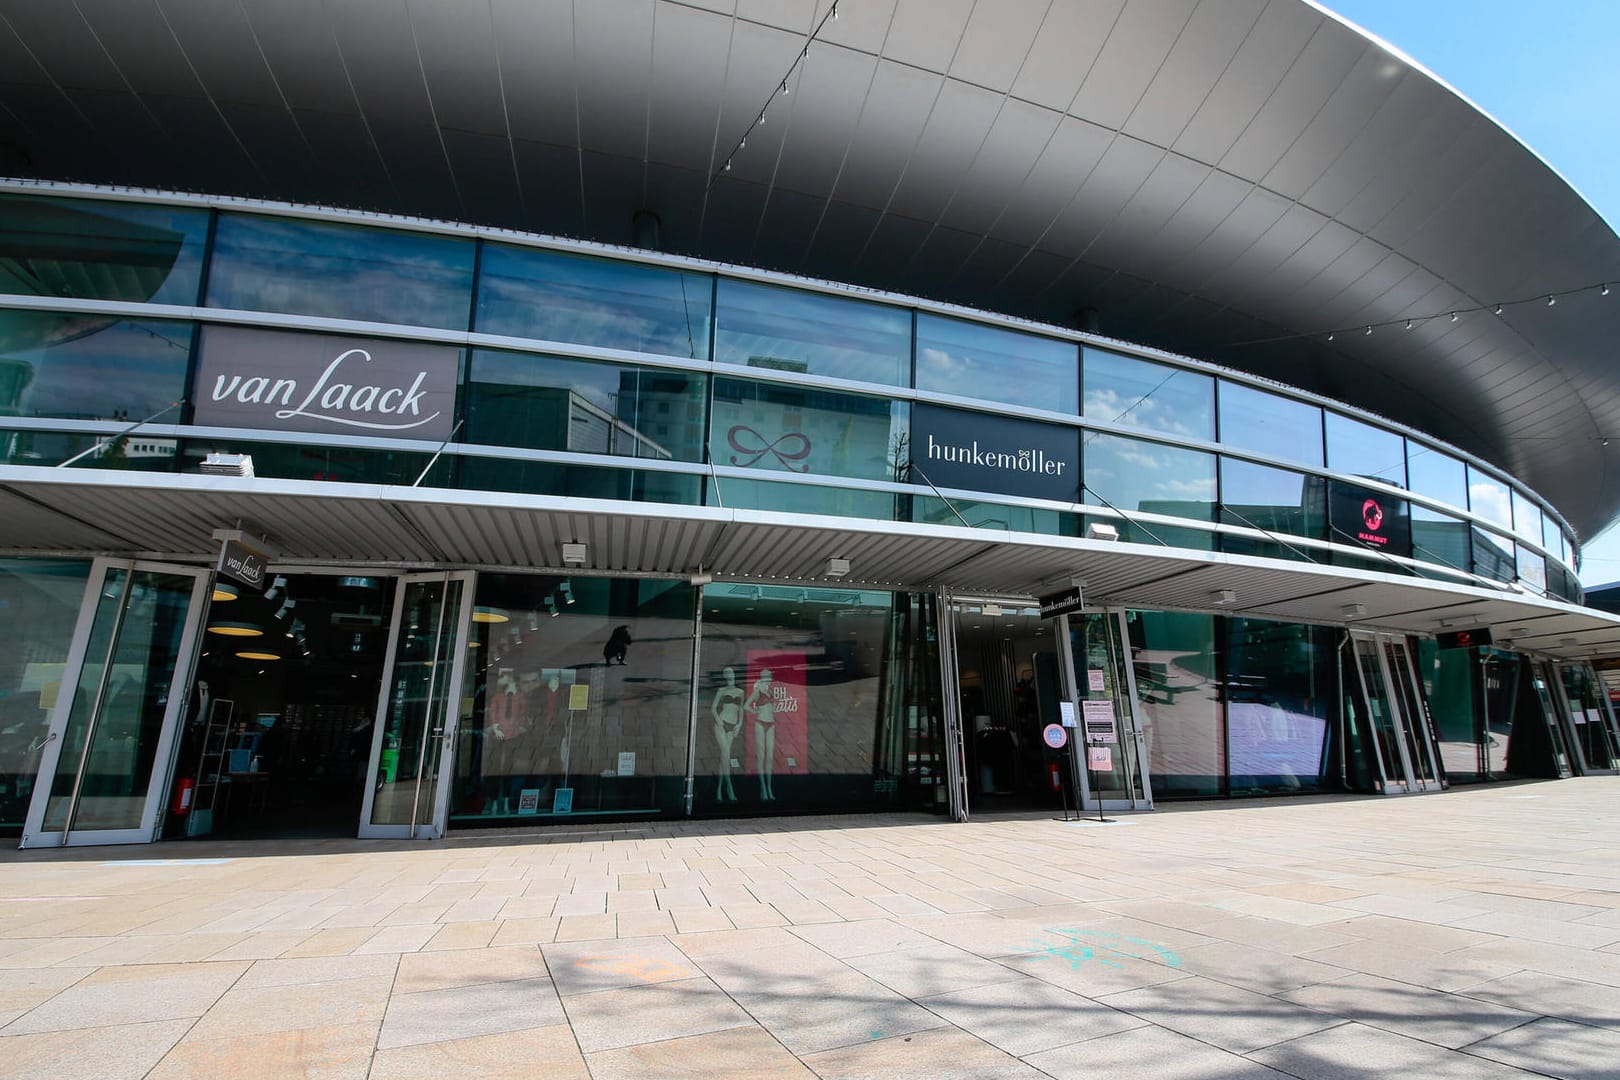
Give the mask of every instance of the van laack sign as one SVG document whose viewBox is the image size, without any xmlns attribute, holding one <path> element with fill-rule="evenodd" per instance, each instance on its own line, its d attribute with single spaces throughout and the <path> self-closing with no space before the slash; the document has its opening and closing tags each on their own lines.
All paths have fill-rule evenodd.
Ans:
<svg viewBox="0 0 1620 1080">
<path fill-rule="evenodd" d="M 196 383 L 192 396 L 195 425 L 399 437 L 441 441 L 451 435 L 461 351 L 454 347 L 399 341 L 210 326 L 204 328 Z"/>
</svg>

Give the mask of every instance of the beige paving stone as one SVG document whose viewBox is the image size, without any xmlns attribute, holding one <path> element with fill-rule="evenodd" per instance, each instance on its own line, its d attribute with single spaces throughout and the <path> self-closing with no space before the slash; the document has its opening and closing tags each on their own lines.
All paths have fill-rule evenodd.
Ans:
<svg viewBox="0 0 1620 1080">
<path fill-rule="evenodd" d="M 1462 995 L 1529 1012 L 1574 1021 L 1594 1026 L 1620 1030 L 1620 993 L 1610 986 L 1525 971 L 1473 985 L 1458 991 Z"/>
<path fill-rule="evenodd" d="M 690 958 L 664 937 L 553 944 L 540 949 L 560 995 L 566 996 L 643 985 L 692 979 L 702 974 Z"/>
<path fill-rule="evenodd" d="M 1341 1020 L 1331 1013 L 1309 1009 L 1284 1000 L 1196 976 L 1101 997 L 1100 1002 L 1160 1026 L 1239 1054 L 1339 1024 Z"/>
<path fill-rule="evenodd" d="M 282 956 L 291 957 L 347 955 L 368 941 L 379 931 L 374 927 L 325 928 L 315 932 L 303 942 L 284 952 Z"/>
<path fill-rule="evenodd" d="M 899 1076 L 971 1076 L 993 1080 L 1027 1078 L 1034 1080 L 1045 1075 L 1021 1061 L 963 1031 L 951 1027 L 896 1036 L 807 1055 L 805 1061 L 823 1080 L 887 1080 Z"/>
<path fill-rule="evenodd" d="M 1368 975 L 1357 975 L 1289 992 L 1280 997 L 1322 1012 L 1451 1048 L 1461 1047 L 1533 1020 L 1533 1015 L 1522 1011 Z"/>
<path fill-rule="evenodd" d="M 0 1038 L 0 1065 L 5 1075 L 40 1080 L 137 1080 L 145 1076 L 186 1032 L 191 1020 L 171 1020 L 138 1024 L 49 1032 Z"/>
<path fill-rule="evenodd" d="M 1016 1057 L 1020 1057 L 1144 1025 L 1147 1021 L 1036 979 L 1026 978 L 1011 982 L 998 982 L 919 999 L 918 1003 L 956 1026 Z"/>
<path fill-rule="evenodd" d="M 582 1050 L 587 1053 L 750 1025 L 754 1022 L 735 1002 L 705 977 L 582 994 L 564 999 L 569 1021 Z"/>
<path fill-rule="evenodd" d="M 149 1075 L 149 1080 L 215 1080 L 222 1077 L 266 1075 L 270 1073 L 321 1080 L 364 1080 L 370 1068 L 377 1027 L 373 1023 L 204 1039 L 186 1038 L 176 1044 Z"/>
<path fill-rule="evenodd" d="M 640 1080 L 653 1076 L 677 1080 L 791 1080 L 816 1076 L 766 1032 L 757 1027 L 739 1027 L 717 1032 L 599 1052 L 589 1055 L 589 1067 L 596 1080 Z"/>
<path fill-rule="evenodd" d="M 485 982 L 549 978 L 546 960 L 537 946 L 529 945 L 408 954 L 400 957 L 392 991 L 396 995 L 442 989 Z"/>
<path fill-rule="evenodd" d="M 248 970 L 247 962 L 229 963 L 104 967 L 58 993 L 0 1029 L 0 1036 L 62 1030 L 106 1027 L 201 1016 Z"/>
<path fill-rule="evenodd" d="M 235 1036 L 315 1028 L 380 1024 L 387 1004 L 392 977 L 231 989 L 197 1022 L 190 1035 L 199 1039 L 223 1039 Z"/>
<path fill-rule="evenodd" d="M 208 959 L 217 961 L 270 959 L 278 957 L 288 950 L 297 947 L 313 935 L 314 931 L 295 931 L 252 932 L 239 941 L 211 955 Z"/>
<path fill-rule="evenodd" d="M 477 1077 L 492 1080 L 589 1080 L 590 1075 L 570 1029 L 565 1023 L 550 1026 L 378 1050 L 372 1067 L 369 1080 L 442 1080 L 446 1078 Z"/>
<path fill-rule="evenodd" d="M 467 922 L 443 924 L 422 947 L 422 951 L 456 950 L 481 947 L 490 944 L 502 925 L 498 922 Z"/>
<path fill-rule="evenodd" d="M 1530 1080 L 1531 1074 L 1466 1054 L 1455 1053 L 1432 1044 L 1357 1023 L 1347 1023 L 1249 1053 L 1248 1058 L 1305 1080 L 1359 1080 L 1371 1076 L 1408 1076 L 1439 1080 Z"/>
<path fill-rule="evenodd" d="M 352 957 L 348 956 L 288 957 L 259 961 L 253 964 L 234 986 L 238 989 L 263 988 L 365 979 L 393 979 L 399 963 L 399 956 L 387 954 Z"/>
<path fill-rule="evenodd" d="M 679 933 L 683 934 L 732 929 L 734 925 L 721 908 L 674 908 L 670 912 Z"/>
<path fill-rule="evenodd" d="M 408 924 L 380 927 L 374 935 L 353 951 L 353 955 L 362 955 L 376 953 L 413 953 L 425 946 L 438 933 L 439 928 L 432 924 Z"/>
<path fill-rule="evenodd" d="M 0 975 L 0 1010 L 21 1013 L 37 1006 L 91 974 L 94 969 L 81 967 L 53 967 L 48 968 L 16 970 Z"/>
<path fill-rule="evenodd" d="M 605 939 L 617 937 L 617 917 L 613 915 L 594 915 L 590 916 L 567 916 L 560 919 L 555 938 L 556 942 L 595 940 Z"/>
<path fill-rule="evenodd" d="M 618 936 L 627 938 L 666 935 L 672 935 L 677 932 L 673 918 L 670 912 L 654 911 L 652 912 L 629 912 L 616 915 L 616 931 Z"/>
<path fill-rule="evenodd" d="M 1597 1028 L 1556 1019 L 1544 1018 L 1468 1046 L 1467 1053 L 1544 1075 L 1574 1080 L 1611 1080 L 1620 1073 L 1620 1033 L 1611 1028 Z"/>
<path fill-rule="evenodd" d="M 563 1009 L 549 977 L 502 981 L 487 981 L 392 996 L 377 1041 L 378 1049 L 446 1041 L 556 1025 L 564 1020 Z"/>
</svg>

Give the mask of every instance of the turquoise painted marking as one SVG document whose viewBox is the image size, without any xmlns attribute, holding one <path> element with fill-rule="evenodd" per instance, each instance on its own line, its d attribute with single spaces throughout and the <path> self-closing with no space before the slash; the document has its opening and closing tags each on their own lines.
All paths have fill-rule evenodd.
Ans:
<svg viewBox="0 0 1620 1080">
<path fill-rule="evenodd" d="M 1183 962 L 1174 952 L 1153 942 L 1110 932 L 1061 928 L 1047 928 L 1046 933 L 1068 939 L 1061 945 L 1052 945 L 1042 942 L 1027 950 L 1031 955 L 1048 957 L 1067 961 L 1073 970 L 1079 970 L 1082 963 L 1092 962 L 1118 969 L 1124 969 L 1123 959 L 1158 960 L 1168 967 L 1179 968 Z"/>
</svg>

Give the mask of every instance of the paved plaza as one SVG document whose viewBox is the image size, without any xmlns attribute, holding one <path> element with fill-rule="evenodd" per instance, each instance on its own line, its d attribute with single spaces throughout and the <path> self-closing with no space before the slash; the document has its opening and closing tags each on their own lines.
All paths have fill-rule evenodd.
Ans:
<svg viewBox="0 0 1620 1080">
<path fill-rule="evenodd" d="M 1185 805 L 1100 826 L 1025 814 L 956 825 L 925 817 L 886 816 L 585 828 L 414 845 L 355 841 L 170 843 L 143 848 L 0 853 L 0 1075 L 11 1077 L 655 1077 L 878 1077 L 1321 1078 L 1403 1073 L 1411 1077 L 1620 1076 L 1620 778 L 1471 787 L 1419 798 L 1335 798 Z"/>
</svg>

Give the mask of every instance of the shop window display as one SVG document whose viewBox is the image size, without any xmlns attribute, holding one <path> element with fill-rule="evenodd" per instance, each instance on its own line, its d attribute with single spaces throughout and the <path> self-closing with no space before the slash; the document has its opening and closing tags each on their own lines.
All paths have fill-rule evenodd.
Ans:
<svg viewBox="0 0 1620 1080">
<path fill-rule="evenodd" d="M 682 581 L 484 574 L 477 584 L 466 711 L 457 742 L 450 816 L 452 826 L 604 815 L 682 814 L 688 749 L 694 590 Z"/>
</svg>

